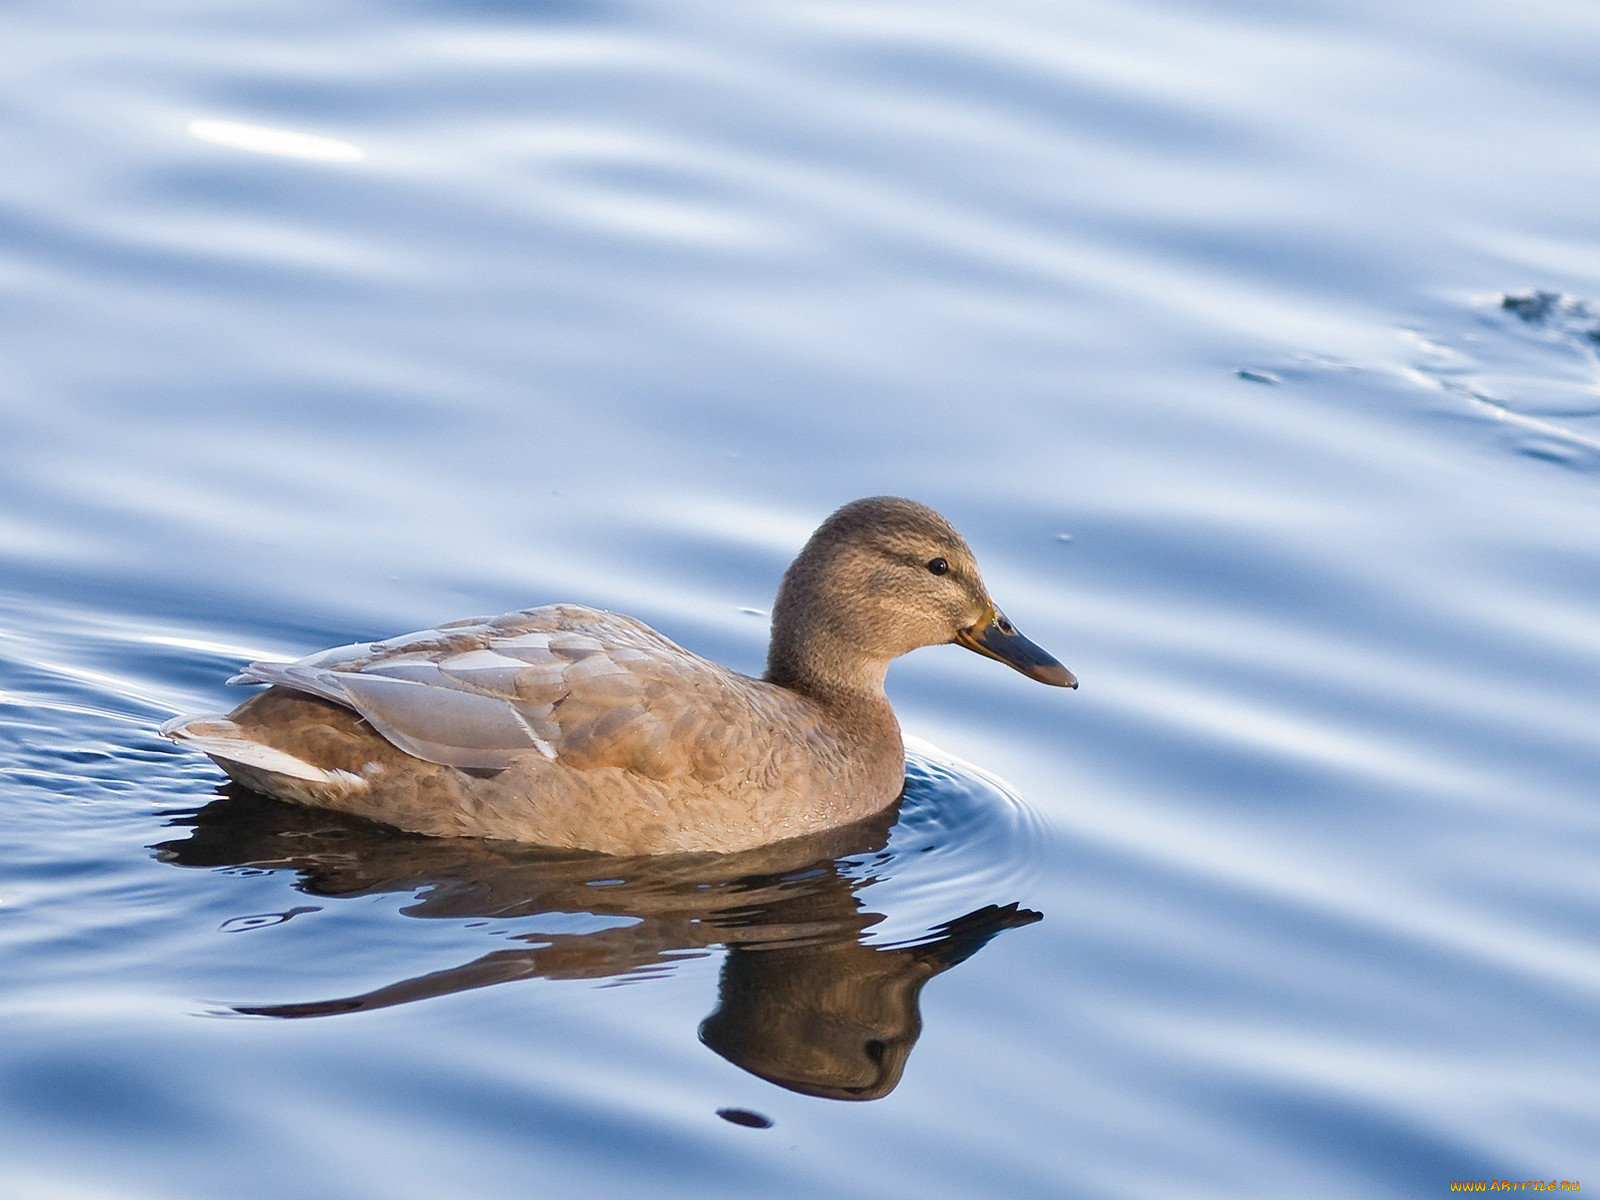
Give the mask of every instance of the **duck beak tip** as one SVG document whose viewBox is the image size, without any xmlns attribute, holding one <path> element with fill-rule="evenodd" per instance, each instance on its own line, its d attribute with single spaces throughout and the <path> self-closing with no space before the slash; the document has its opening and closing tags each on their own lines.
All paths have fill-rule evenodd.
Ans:
<svg viewBox="0 0 1600 1200">
<path fill-rule="evenodd" d="M 1003 617 L 997 616 L 958 633 L 955 640 L 966 648 L 1004 663 L 1028 677 L 1045 684 L 1076 690 L 1079 682 L 1072 672 L 1052 656 L 1023 635 Z"/>
</svg>

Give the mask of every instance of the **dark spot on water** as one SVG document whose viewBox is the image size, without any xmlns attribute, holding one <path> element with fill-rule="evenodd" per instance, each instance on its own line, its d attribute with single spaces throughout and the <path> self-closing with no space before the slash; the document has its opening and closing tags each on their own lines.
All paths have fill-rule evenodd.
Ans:
<svg viewBox="0 0 1600 1200">
<path fill-rule="evenodd" d="M 1583 300 L 1560 293 L 1540 290 L 1520 295 L 1504 294 L 1501 299 L 1501 309 L 1512 313 L 1528 324 L 1550 327 L 1568 335 L 1582 338 L 1592 343 L 1600 344 L 1600 314 Z"/>
<path fill-rule="evenodd" d="M 1560 303 L 1561 297 L 1557 292 L 1536 291 L 1531 293 L 1520 295 L 1507 294 L 1502 296 L 1501 307 L 1530 323 L 1540 323 L 1547 319 L 1553 309 Z"/>
<path fill-rule="evenodd" d="M 1532 437 L 1521 440 L 1516 447 L 1518 453 L 1531 458 L 1577 469 L 1589 466 L 1593 456 L 1584 447 L 1552 437 Z"/>
<path fill-rule="evenodd" d="M 725 1107 L 716 1110 L 719 1117 L 733 1124 L 749 1128 L 760 1129 L 772 1128 L 773 1123 L 772 1119 L 763 1115 L 747 1109 L 732 1107 Z"/>
<path fill-rule="evenodd" d="M 301 914 L 321 911 L 320 906 L 298 906 L 284 912 L 261 914 L 231 918 L 220 925 L 220 931 L 232 933 L 253 930 L 281 924 Z"/>
<path fill-rule="evenodd" d="M 1276 385 L 1281 383 L 1281 378 L 1273 373 L 1240 368 L 1236 372 L 1237 377 L 1244 380 L 1269 385 Z"/>
</svg>

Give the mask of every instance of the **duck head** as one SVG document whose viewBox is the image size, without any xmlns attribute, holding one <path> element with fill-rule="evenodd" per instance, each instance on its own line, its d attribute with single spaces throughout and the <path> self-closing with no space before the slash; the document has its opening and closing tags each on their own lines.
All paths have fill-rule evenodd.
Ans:
<svg viewBox="0 0 1600 1200">
<path fill-rule="evenodd" d="M 844 505 L 818 528 L 784 576 L 774 607 L 767 679 L 803 691 L 880 689 L 889 660 L 922 646 L 955 643 L 1006 664 L 1040 682 L 1075 688 L 1078 682 L 1068 669 L 1017 630 L 990 598 L 970 548 L 958 532 L 937 512 L 911 500 L 878 496 Z"/>
</svg>

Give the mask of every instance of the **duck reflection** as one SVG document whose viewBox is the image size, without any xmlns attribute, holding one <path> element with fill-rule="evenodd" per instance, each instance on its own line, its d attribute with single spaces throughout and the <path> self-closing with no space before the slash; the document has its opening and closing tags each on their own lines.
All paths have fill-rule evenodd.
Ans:
<svg viewBox="0 0 1600 1200">
<path fill-rule="evenodd" d="M 431 838 L 235 789 L 174 825 L 193 827 L 188 837 L 152 846 L 161 860 L 186 867 L 295 871 L 299 891 L 323 898 L 413 892 L 408 916 L 457 919 L 580 918 L 582 931 L 518 933 L 515 946 L 353 996 L 300 1003 L 236 1007 L 240 1013 L 286 1018 L 314 1017 L 381 1008 L 521 979 L 630 979 L 670 970 L 675 962 L 725 949 L 717 1007 L 699 1028 L 702 1043 L 737 1066 L 792 1091 L 836 1099 L 874 1100 L 894 1090 L 921 1029 L 919 994 L 928 980 L 971 956 L 997 933 L 1041 919 L 1016 903 L 983 906 L 935 926 L 912 945 L 882 946 L 862 940 L 884 917 L 863 907 L 861 892 L 892 859 L 887 850 L 894 809 L 858 824 L 741 853 L 620 858 L 501 842 Z M 246 928 L 270 921 L 236 917 Z"/>
</svg>

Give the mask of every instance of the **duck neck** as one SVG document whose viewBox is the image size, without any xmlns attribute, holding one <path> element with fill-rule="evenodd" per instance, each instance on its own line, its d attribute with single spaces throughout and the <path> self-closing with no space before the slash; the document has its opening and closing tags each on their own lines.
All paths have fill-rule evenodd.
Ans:
<svg viewBox="0 0 1600 1200">
<path fill-rule="evenodd" d="M 829 637 L 826 631 L 812 630 L 807 637 L 786 639 L 775 633 L 769 651 L 765 680 L 804 695 L 828 709 L 889 709 L 884 683 L 888 663 L 867 658 Z"/>
<path fill-rule="evenodd" d="M 836 545 L 818 531 L 785 574 L 774 603 L 766 680 L 804 695 L 823 708 L 848 717 L 845 723 L 849 727 L 880 730 L 895 720 L 883 687 L 888 664 L 895 653 L 883 650 L 881 631 L 864 616 L 862 604 L 838 569 Z"/>
</svg>

